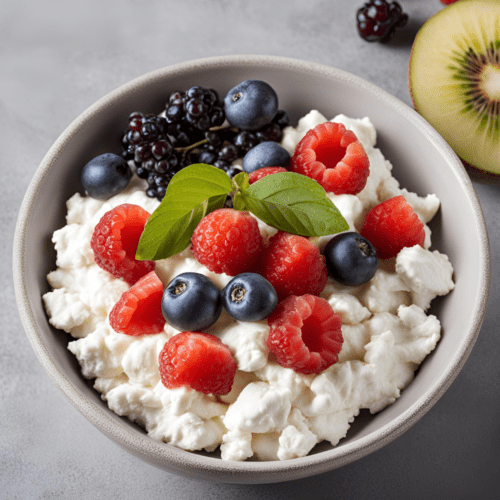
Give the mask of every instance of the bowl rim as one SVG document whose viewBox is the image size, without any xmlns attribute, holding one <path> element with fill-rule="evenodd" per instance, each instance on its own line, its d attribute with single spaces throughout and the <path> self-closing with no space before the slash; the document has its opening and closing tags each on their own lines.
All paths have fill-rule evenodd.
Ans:
<svg viewBox="0 0 500 500">
<path fill-rule="evenodd" d="M 448 144 L 420 114 L 394 96 L 374 84 L 343 70 L 315 62 L 279 56 L 245 55 L 230 55 L 191 60 L 151 71 L 124 84 L 102 97 L 78 116 L 63 132 L 49 150 L 36 170 L 23 199 L 15 229 L 13 252 L 13 271 L 15 295 L 22 323 L 34 352 L 52 381 L 69 401 L 96 427 L 118 444 L 148 461 L 153 456 L 156 461 L 172 471 L 221 482 L 251 483 L 262 482 L 277 482 L 301 478 L 327 471 L 348 464 L 373 452 L 394 440 L 416 423 L 438 400 L 453 382 L 470 354 L 479 333 L 487 305 L 490 279 L 490 256 L 487 229 L 480 203 L 471 181 L 462 163 Z M 57 367 L 36 328 L 35 317 L 30 305 L 25 277 L 25 241 L 31 210 L 36 200 L 40 186 L 52 163 L 59 155 L 65 144 L 98 111 L 129 91 L 175 74 L 217 67 L 223 69 L 234 65 L 253 66 L 306 71 L 344 81 L 375 95 L 413 124 L 443 153 L 458 179 L 472 208 L 474 218 L 481 236 L 480 274 L 481 292 L 475 299 L 469 324 L 464 326 L 467 333 L 445 371 L 426 391 L 426 396 L 416 401 L 403 413 L 377 430 L 351 443 L 322 452 L 291 460 L 274 462 L 230 462 L 185 451 L 153 440 L 147 436 L 132 432 L 123 422 L 119 423 L 100 406 L 84 397 Z"/>
</svg>

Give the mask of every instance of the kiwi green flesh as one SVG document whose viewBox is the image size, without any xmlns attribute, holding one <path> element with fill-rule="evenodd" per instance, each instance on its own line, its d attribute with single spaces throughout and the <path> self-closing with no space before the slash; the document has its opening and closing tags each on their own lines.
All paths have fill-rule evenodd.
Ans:
<svg viewBox="0 0 500 500">
<path fill-rule="evenodd" d="M 500 0 L 462 0 L 443 9 L 424 24 L 415 38 L 410 59 L 409 72 L 410 93 L 416 110 L 437 130 L 464 161 L 481 170 L 500 175 Z"/>
</svg>

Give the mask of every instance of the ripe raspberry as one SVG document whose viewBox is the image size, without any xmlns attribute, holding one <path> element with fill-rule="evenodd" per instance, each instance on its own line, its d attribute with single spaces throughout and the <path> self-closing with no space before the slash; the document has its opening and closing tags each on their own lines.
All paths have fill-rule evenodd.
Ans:
<svg viewBox="0 0 500 500">
<path fill-rule="evenodd" d="M 372 208 L 367 214 L 361 231 L 361 235 L 370 241 L 375 248 L 379 257 L 383 259 L 387 259 L 396 256 L 402 248 L 417 245 L 423 246 L 425 238 L 424 224 L 420 220 L 415 212 L 402 195 L 399 195 L 383 202 Z"/>
<path fill-rule="evenodd" d="M 322 298 L 310 295 L 302 296 L 290 296 L 278 304 L 275 310 L 268 319 L 270 330 L 267 341 L 268 348 L 276 357 L 277 363 L 286 368 L 291 368 L 297 372 L 306 374 L 319 373 L 338 361 L 338 355 L 343 344 L 342 327 L 342 316 L 334 312 L 328 301 Z"/>
<path fill-rule="evenodd" d="M 186 386 L 205 394 L 224 395 L 230 392 L 237 367 L 237 364 L 228 346 L 222 343 L 220 339 L 210 334 L 197 332 L 181 332 L 168 340 L 159 355 L 159 369 L 162 382 L 169 389 Z"/>
<path fill-rule="evenodd" d="M 110 325 L 115 331 L 129 335 L 136 336 L 146 334 L 155 334 L 160 333 L 163 329 L 165 324 L 165 320 L 162 313 L 161 304 L 163 292 L 163 284 L 157 276 L 155 272 L 151 271 L 136 282 L 130 289 L 123 293 L 120 299 L 115 305 L 111 311 L 109 317 Z"/>
<path fill-rule="evenodd" d="M 254 171 L 249 174 L 249 183 L 252 184 L 255 182 L 268 175 L 277 173 L 282 172 L 287 172 L 288 170 L 282 167 L 278 167 L 271 166 L 267 167 L 264 167 Z"/>
<path fill-rule="evenodd" d="M 451 4 L 456 2 L 458 0 L 440 0 L 442 4 L 447 5 Z"/>
<path fill-rule="evenodd" d="M 198 262 L 204 265 L 210 270 L 217 273 L 225 273 L 230 276 L 235 276 L 250 269 L 253 265 L 262 250 L 263 242 L 256 219 L 251 216 L 249 212 L 239 211 L 229 208 L 223 208 L 210 213 L 201 220 L 194 232 L 191 240 L 193 253 Z"/>
<path fill-rule="evenodd" d="M 364 188 L 369 172 L 369 160 L 363 147 L 353 132 L 347 130 L 343 124 L 328 122 L 319 125 L 309 131 L 298 144 L 292 157 L 290 170 L 310 177 L 317 181 L 326 191 L 336 194 L 356 194 Z"/>
<path fill-rule="evenodd" d="M 269 244 L 265 247 L 260 256 L 257 272 L 266 278 L 274 287 L 280 300 L 290 295 L 302 295 L 306 294 L 319 295 L 323 290 L 327 282 L 328 275 L 324 256 L 320 254 L 319 249 L 306 238 L 280 231 L 269 239 Z"/>
<path fill-rule="evenodd" d="M 135 259 L 136 252 L 139 240 L 150 214 L 139 206 L 131 204 L 122 204 L 107 212 L 96 225 L 91 240 L 91 247 L 93 251 L 95 263 L 100 267 L 118 278 L 123 278 L 128 284 L 132 285 L 140 278 L 154 269 L 155 264 L 151 261 L 139 261 Z"/>
</svg>

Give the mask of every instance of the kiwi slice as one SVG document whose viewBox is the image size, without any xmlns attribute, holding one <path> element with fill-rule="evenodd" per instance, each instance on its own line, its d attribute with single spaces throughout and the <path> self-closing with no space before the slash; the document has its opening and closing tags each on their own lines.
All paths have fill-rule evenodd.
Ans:
<svg viewBox="0 0 500 500">
<path fill-rule="evenodd" d="M 421 27 L 414 41 L 409 64 L 409 84 L 411 97 L 416 110 L 439 132 L 461 158 L 470 165 L 493 174 L 500 174 L 500 0 L 461 0 L 444 8 Z"/>
</svg>

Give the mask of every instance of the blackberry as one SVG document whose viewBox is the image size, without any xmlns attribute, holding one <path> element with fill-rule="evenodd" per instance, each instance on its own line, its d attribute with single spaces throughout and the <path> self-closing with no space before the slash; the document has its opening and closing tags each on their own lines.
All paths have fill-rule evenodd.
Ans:
<svg viewBox="0 0 500 500">
<path fill-rule="evenodd" d="M 180 91 L 176 91 L 171 94 L 166 105 L 165 117 L 169 124 L 177 124 L 186 125 L 190 128 L 204 132 L 213 127 L 221 126 L 225 120 L 225 114 L 216 91 L 212 89 L 206 89 L 200 86 L 193 86 L 185 92 Z M 174 133 L 170 135 L 177 136 Z"/>
<path fill-rule="evenodd" d="M 402 12 L 401 6 L 395 1 L 389 2 L 386 0 L 370 0 L 361 7 L 357 12 L 357 25 L 360 36 L 365 40 L 369 42 L 378 42 L 385 43 L 391 39 L 394 35 L 396 28 L 404 26 L 408 20 L 408 15 Z"/>
<path fill-rule="evenodd" d="M 165 118 L 151 114 L 144 114 L 140 112 L 134 112 L 129 117 L 128 127 L 123 136 L 122 143 L 124 150 L 122 155 L 126 160 L 134 163 L 138 177 L 146 179 L 150 173 L 155 171 L 160 174 L 168 172 L 170 168 L 170 163 L 173 152 L 173 146 L 167 134 L 167 122 Z"/>
</svg>

